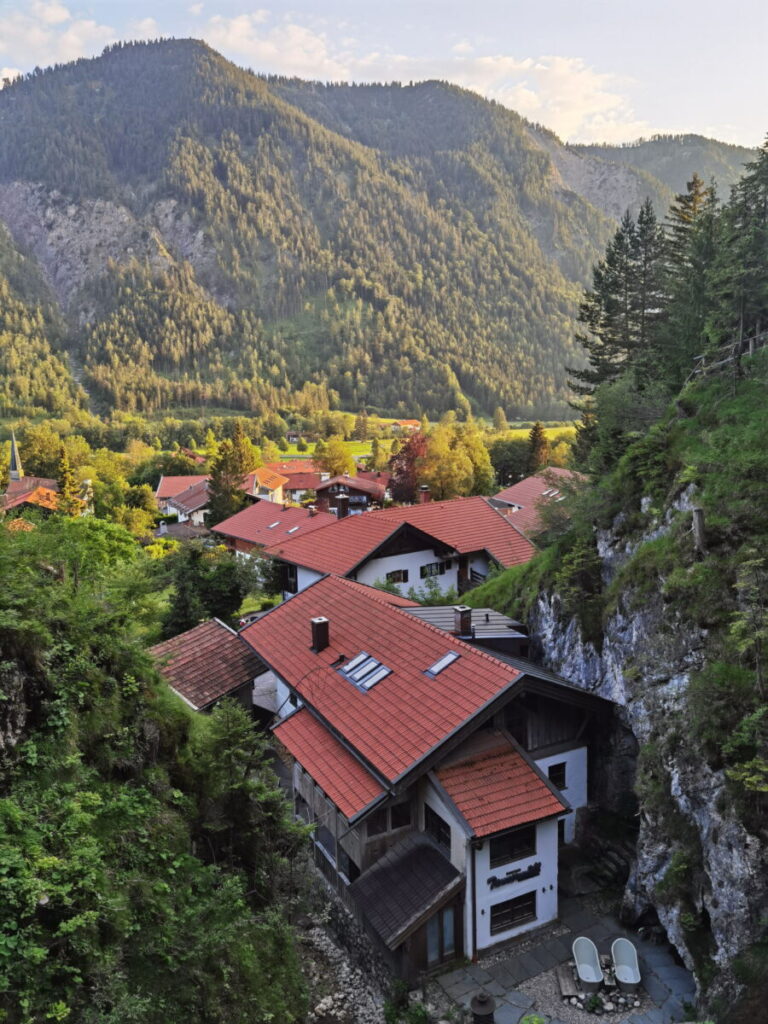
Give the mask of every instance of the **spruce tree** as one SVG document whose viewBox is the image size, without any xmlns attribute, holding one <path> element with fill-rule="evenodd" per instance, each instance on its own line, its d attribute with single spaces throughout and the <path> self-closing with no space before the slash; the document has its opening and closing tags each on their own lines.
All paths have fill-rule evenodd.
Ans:
<svg viewBox="0 0 768 1024">
<path fill-rule="evenodd" d="M 537 421 L 534 425 L 529 434 L 528 445 L 527 475 L 534 475 L 540 470 L 548 465 L 549 459 L 549 444 L 543 427 L 541 423 Z"/>
<path fill-rule="evenodd" d="M 70 517 L 80 516 L 82 509 L 82 503 L 78 496 L 78 490 L 72 470 L 66 448 L 62 445 L 60 451 L 57 479 L 58 485 L 58 495 L 57 510 L 59 514 Z"/>
<path fill-rule="evenodd" d="M 493 415 L 493 429 L 498 433 L 505 432 L 508 428 L 508 422 L 504 410 L 499 406 L 497 406 Z"/>
</svg>

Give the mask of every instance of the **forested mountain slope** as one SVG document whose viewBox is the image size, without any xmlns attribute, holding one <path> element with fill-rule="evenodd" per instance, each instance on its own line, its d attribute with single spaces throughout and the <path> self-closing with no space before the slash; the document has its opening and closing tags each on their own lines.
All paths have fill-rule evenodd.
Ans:
<svg viewBox="0 0 768 1024">
<path fill-rule="evenodd" d="M 695 172 L 707 183 L 714 178 L 722 195 L 726 198 L 730 188 L 743 174 L 745 164 L 752 162 L 756 158 L 757 150 L 729 144 L 694 134 L 679 135 L 659 135 L 630 144 L 620 145 L 578 145 L 571 147 L 576 153 L 629 166 L 654 177 L 674 193 L 682 192 Z"/>
<path fill-rule="evenodd" d="M 504 108 L 444 83 L 351 88 L 260 78 L 229 63 L 200 42 L 184 40 L 114 46 L 101 57 L 38 72 L 0 91 L 0 216 L 68 317 L 60 344 L 73 353 L 97 406 L 151 412 L 162 408 L 207 404 L 260 413 L 282 408 L 333 404 L 399 414 L 437 414 L 451 407 L 487 412 L 500 405 L 512 416 L 562 415 L 569 394 L 565 366 L 581 363 L 573 322 L 580 288 L 625 204 L 637 207 L 647 195 L 662 206 L 666 190 L 643 174 L 566 151 L 555 138 Z"/>
</svg>

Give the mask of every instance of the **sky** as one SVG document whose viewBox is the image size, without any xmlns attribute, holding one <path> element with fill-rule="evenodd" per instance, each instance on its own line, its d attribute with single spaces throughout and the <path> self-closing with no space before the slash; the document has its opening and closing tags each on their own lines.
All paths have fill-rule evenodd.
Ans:
<svg viewBox="0 0 768 1024">
<path fill-rule="evenodd" d="M 761 0 L 527 0 L 264 0 L 262 7 L 244 0 L 73 0 L 0 0 L 0 79 L 54 63 L 97 54 L 111 41 L 166 36 L 202 38 L 229 59 L 254 71 L 336 81 L 415 81 L 433 78 L 448 80 L 494 99 L 555 131 L 565 142 L 624 142 L 659 132 L 693 132 L 744 145 L 759 146 L 768 131 L 768 76 L 765 71 L 765 47 L 768 40 L 768 2 Z"/>
</svg>

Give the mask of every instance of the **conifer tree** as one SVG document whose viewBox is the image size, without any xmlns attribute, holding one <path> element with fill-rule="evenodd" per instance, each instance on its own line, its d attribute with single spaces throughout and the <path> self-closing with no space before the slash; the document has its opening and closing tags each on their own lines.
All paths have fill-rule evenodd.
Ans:
<svg viewBox="0 0 768 1024">
<path fill-rule="evenodd" d="M 213 462 L 209 484 L 209 523 L 216 525 L 242 509 L 247 501 L 243 488 L 246 476 L 256 467 L 257 458 L 253 447 L 242 429 L 242 425 L 238 419 L 231 439 L 226 439 L 220 443 L 218 454 Z"/>
<path fill-rule="evenodd" d="M 498 433 L 508 430 L 508 422 L 504 410 L 499 406 L 497 406 L 493 415 L 493 429 Z"/>
<path fill-rule="evenodd" d="M 78 496 L 78 491 L 66 448 L 61 444 L 60 451 L 57 480 L 58 484 L 58 494 L 57 511 L 64 516 L 73 517 L 78 516 L 82 509 L 82 503 Z"/>
<path fill-rule="evenodd" d="M 541 469 L 548 465 L 549 457 L 549 444 L 543 427 L 541 423 L 537 421 L 534 425 L 529 434 L 528 445 L 527 475 L 534 475 Z"/>
</svg>

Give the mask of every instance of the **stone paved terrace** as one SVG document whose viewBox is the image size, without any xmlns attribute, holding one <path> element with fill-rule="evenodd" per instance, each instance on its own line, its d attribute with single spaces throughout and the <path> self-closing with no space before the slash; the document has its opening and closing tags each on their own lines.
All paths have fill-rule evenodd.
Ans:
<svg viewBox="0 0 768 1024">
<path fill-rule="evenodd" d="M 572 959 L 571 944 L 577 936 L 582 935 L 592 938 L 601 954 L 610 953 L 611 942 L 621 934 L 630 939 L 637 948 L 643 986 L 653 1006 L 620 1018 L 628 1024 L 668 1024 L 689 1019 L 683 1004 L 692 1004 L 695 999 L 695 983 L 689 972 L 677 964 L 668 948 L 647 942 L 625 929 L 613 917 L 597 915 L 575 901 L 562 901 L 560 922 L 568 931 L 527 948 L 525 952 L 517 953 L 511 947 L 509 955 L 486 966 L 474 964 L 454 970 L 437 978 L 438 983 L 449 997 L 467 1009 L 471 999 L 481 989 L 494 996 L 497 1006 L 495 1014 L 495 1024 L 517 1024 L 526 1013 L 537 1012 L 550 1024 L 564 1024 L 556 1016 L 550 1017 L 537 1008 L 533 998 L 517 989 L 522 983 Z M 602 1020 L 603 1015 L 595 1015 L 594 1021 Z"/>
</svg>

